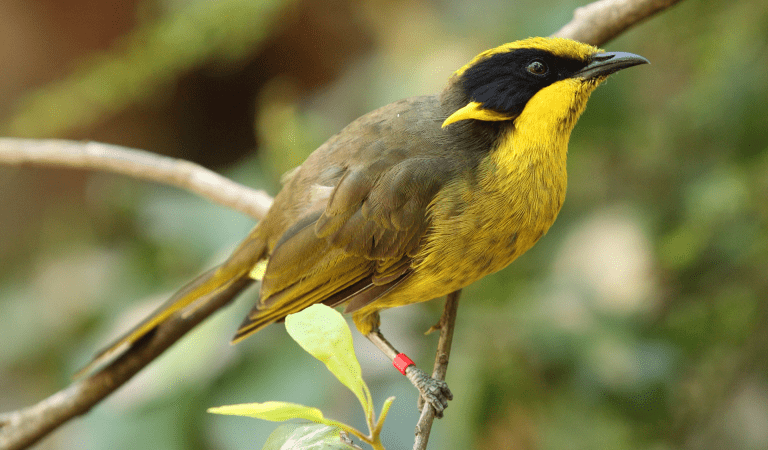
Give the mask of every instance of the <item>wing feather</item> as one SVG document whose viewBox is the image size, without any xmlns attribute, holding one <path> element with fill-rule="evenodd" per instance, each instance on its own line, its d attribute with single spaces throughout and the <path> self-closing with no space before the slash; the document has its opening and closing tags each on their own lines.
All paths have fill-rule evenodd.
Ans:
<svg viewBox="0 0 768 450">
<path fill-rule="evenodd" d="M 275 200 L 272 236 L 280 236 L 273 245 L 262 283 L 260 301 L 240 328 L 236 339 L 240 339 L 268 324 L 315 303 L 339 304 L 349 300 L 348 308 L 359 309 L 384 294 L 409 276 L 413 261 L 430 226 L 429 206 L 440 188 L 467 164 L 444 150 L 439 121 L 430 121 L 424 111 L 435 111 L 437 99 L 432 96 L 395 103 L 355 121 L 312 154 L 306 162 L 290 176 L 290 184 Z M 429 125 L 413 126 L 419 122 L 429 121 Z"/>
</svg>

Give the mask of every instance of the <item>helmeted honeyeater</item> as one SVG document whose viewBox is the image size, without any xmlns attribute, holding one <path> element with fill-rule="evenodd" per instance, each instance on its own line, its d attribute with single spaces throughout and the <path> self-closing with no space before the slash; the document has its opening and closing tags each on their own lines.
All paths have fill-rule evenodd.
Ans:
<svg viewBox="0 0 768 450">
<path fill-rule="evenodd" d="M 592 46 L 561 38 L 528 38 L 485 51 L 454 73 L 441 93 L 400 100 L 358 118 L 314 151 L 301 166 L 289 173 L 270 210 L 224 263 L 193 280 L 149 317 L 96 357 L 96 361 L 127 344 L 132 344 L 176 312 L 196 307 L 198 298 L 232 287 L 244 289 L 255 272 L 261 272 L 260 298 L 235 335 L 234 342 L 313 304 L 345 305 L 360 332 L 380 345 L 388 345 L 379 334 L 379 310 L 430 300 L 454 291 L 505 267 L 535 244 L 552 225 L 565 199 L 567 143 L 592 91 L 613 72 L 649 61 L 632 53 L 606 53 Z M 451 396 L 447 387 L 411 365 L 409 377 L 440 414 Z"/>
</svg>

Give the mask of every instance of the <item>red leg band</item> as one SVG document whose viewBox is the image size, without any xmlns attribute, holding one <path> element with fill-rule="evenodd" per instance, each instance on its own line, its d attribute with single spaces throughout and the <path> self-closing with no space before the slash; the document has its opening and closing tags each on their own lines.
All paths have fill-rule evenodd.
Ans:
<svg viewBox="0 0 768 450">
<path fill-rule="evenodd" d="M 394 367 L 398 369 L 401 374 L 405 375 L 407 367 L 411 366 L 416 364 L 403 353 L 400 353 L 394 358 L 393 363 Z"/>
</svg>

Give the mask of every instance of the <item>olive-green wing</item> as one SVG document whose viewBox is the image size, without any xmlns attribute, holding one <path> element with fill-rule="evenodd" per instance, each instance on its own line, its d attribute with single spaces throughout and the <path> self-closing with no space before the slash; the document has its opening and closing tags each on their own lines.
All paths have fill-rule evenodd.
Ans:
<svg viewBox="0 0 768 450">
<path fill-rule="evenodd" d="M 357 296 L 356 309 L 373 300 L 409 274 L 411 263 L 429 226 L 428 207 L 438 190 L 450 176 L 453 166 L 450 160 L 435 156 L 406 157 L 401 151 L 399 160 L 384 154 L 367 164 L 348 168 L 341 175 L 335 187 L 328 190 L 327 202 L 318 202 L 316 210 L 304 213 L 303 217 L 285 231 L 277 242 L 270 256 L 262 282 L 260 301 L 243 322 L 234 340 L 239 340 L 273 322 L 316 303 L 339 304 Z"/>
</svg>

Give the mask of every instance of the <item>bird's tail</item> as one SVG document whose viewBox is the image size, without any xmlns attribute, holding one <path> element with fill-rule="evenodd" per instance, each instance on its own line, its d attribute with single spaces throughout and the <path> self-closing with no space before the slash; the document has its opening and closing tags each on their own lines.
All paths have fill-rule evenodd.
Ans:
<svg viewBox="0 0 768 450">
<path fill-rule="evenodd" d="M 186 315 L 194 312 L 217 294 L 226 290 L 247 277 L 256 264 L 267 257 L 266 244 L 264 239 L 260 239 L 257 226 L 250 234 L 238 247 L 224 263 L 202 274 L 184 286 L 145 319 L 98 353 L 91 362 L 77 373 L 74 377 L 79 377 L 90 372 L 123 353 L 139 340 L 174 314 L 181 311 Z M 240 283 L 240 290 L 244 289 L 251 283 Z"/>
</svg>

